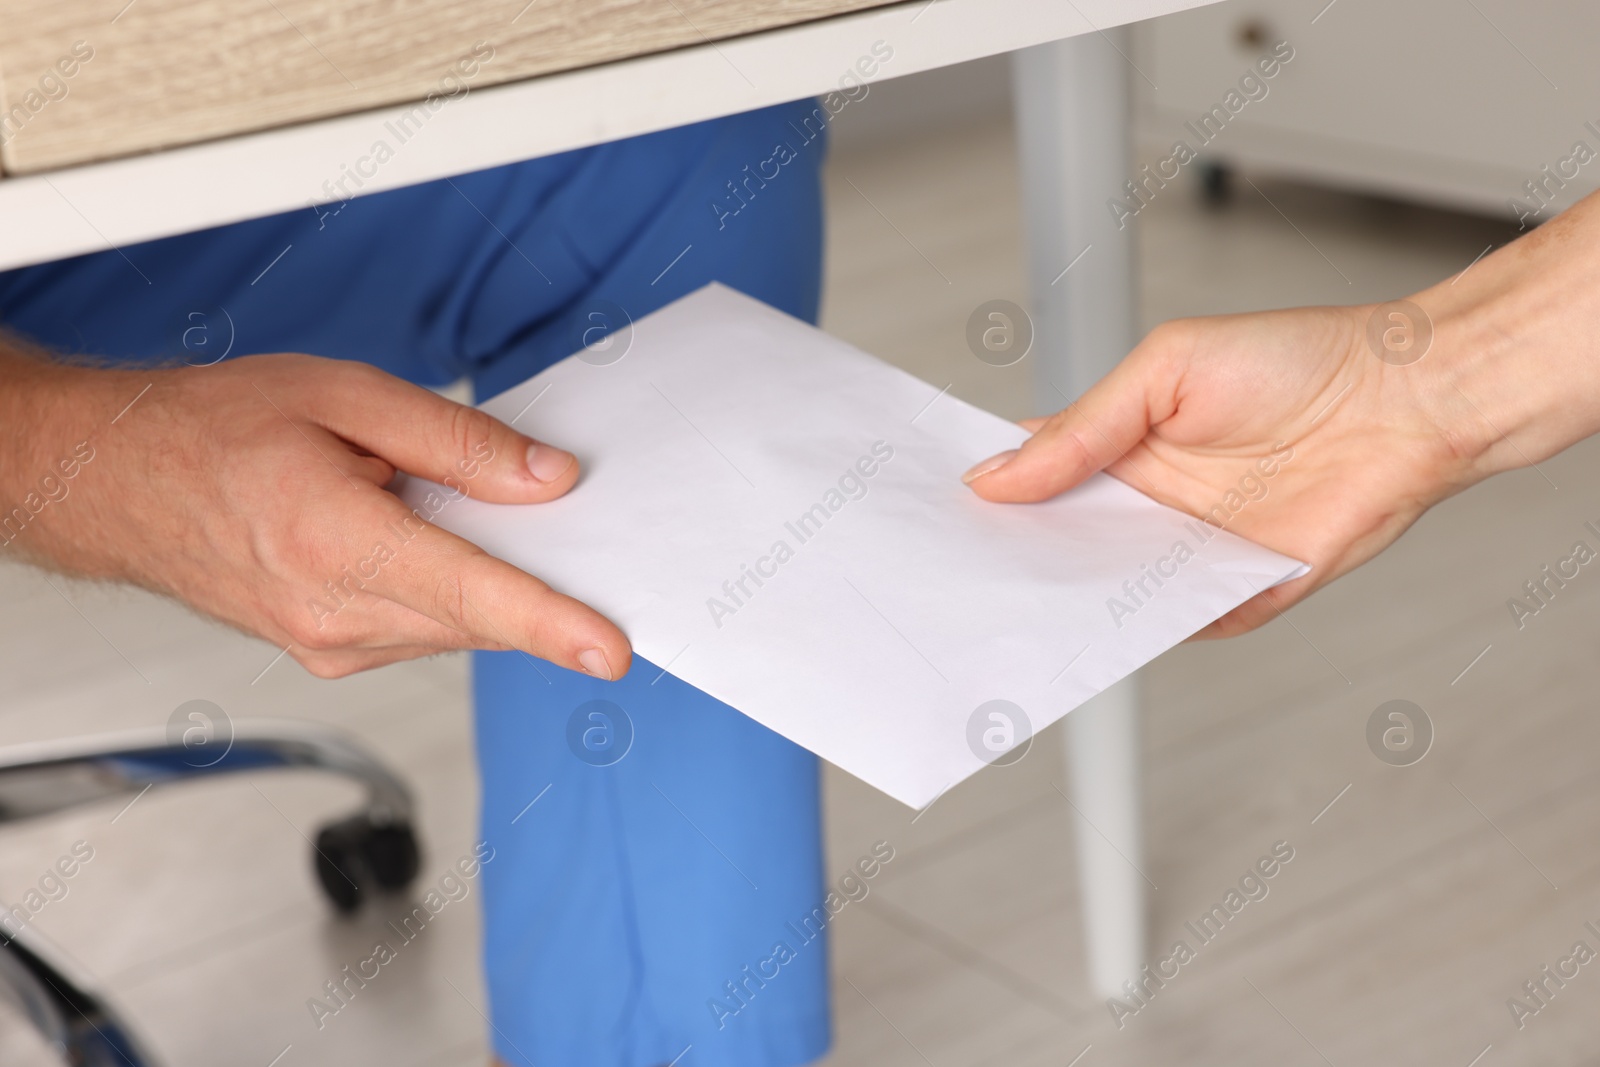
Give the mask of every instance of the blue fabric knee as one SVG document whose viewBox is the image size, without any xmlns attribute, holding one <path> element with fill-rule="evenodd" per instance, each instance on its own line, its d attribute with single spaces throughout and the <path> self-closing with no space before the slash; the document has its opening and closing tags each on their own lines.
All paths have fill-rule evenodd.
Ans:
<svg viewBox="0 0 1600 1067">
<path fill-rule="evenodd" d="M 503 390 L 581 347 L 598 313 L 608 325 L 640 316 L 714 279 L 805 319 L 815 320 L 820 290 L 822 113 L 807 101 L 441 181 L 0 274 L 0 321 L 58 350 L 143 362 L 174 359 L 202 365 L 250 353 L 297 351 L 368 362 L 425 385 L 472 376 L 481 397 Z M 827 952 L 821 937 L 798 945 L 784 924 L 816 907 L 822 892 L 816 760 L 751 720 L 640 660 L 622 682 L 605 684 L 511 653 L 474 657 L 484 836 L 497 852 L 484 870 L 485 946 L 497 1053 L 509 1063 L 559 1067 L 647 1067 L 680 1057 L 680 1067 L 784 1067 L 821 1056 L 828 1043 Z M 627 755 L 607 767 L 567 741 L 573 716 L 591 699 L 621 707 L 634 734 Z M 773 945 L 787 937 L 794 955 L 773 972 Z"/>
</svg>

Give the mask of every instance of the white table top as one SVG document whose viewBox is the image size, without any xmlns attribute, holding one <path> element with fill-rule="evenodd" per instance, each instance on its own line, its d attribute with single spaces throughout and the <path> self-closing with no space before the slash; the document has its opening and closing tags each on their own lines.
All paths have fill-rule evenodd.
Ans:
<svg viewBox="0 0 1600 1067">
<path fill-rule="evenodd" d="M 1204 5 L 1216 0 L 915 0 L 901 4 L 724 41 L 474 91 L 447 104 L 360 185 L 360 196 L 815 95 L 839 88 L 841 78 L 880 41 L 894 52 L 869 81 L 896 77 Z M 0 179 L 0 270 L 27 265 L 333 201 L 323 186 L 363 159 L 405 108 L 393 107 L 59 171 Z"/>
</svg>

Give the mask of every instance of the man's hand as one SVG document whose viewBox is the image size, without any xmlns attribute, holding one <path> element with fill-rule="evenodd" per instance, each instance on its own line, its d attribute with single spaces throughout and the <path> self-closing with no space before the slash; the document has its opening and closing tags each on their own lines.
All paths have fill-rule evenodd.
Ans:
<svg viewBox="0 0 1600 1067">
<path fill-rule="evenodd" d="M 295 355 L 241 358 L 211 367 L 144 371 L 68 368 L 19 357 L 4 364 L 9 392 L 0 502 L 9 511 L 46 475 L 68 490 L 0 537 L 31 560 L 71 573 L 135 583 L 168 595 L 284 648 L 315 675 L 331 677 L 455 648 L 517 649 L 604 679 L 619 678 L 630 666 L 631 646 L 617 627 L 587 606 L 427 522 L 385 488 L 400 470 L 487 502 L 533 504 L 559 498 L 578 482 L 579 466 L 572 454 L 524 436 L 496 420 L 362 364 Z M 64 484 L 61 461 L 83 440 L 93 456 Z"/>
</svg>

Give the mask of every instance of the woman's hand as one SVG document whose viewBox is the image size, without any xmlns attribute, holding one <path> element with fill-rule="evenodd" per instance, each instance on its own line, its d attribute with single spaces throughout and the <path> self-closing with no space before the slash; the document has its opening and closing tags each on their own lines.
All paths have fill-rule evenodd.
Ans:
<svg viewBox="0 0 1600 1067">
<path fill-rule="evenodd" d="M 1074 404 L 1048 419 L 1023 423 L 1036 432 L 1018 451 L 978 464 L 966 477 L 972 489 L 988 501 L 1031 502 L 1058 495 L 1102 469 L 1157 500 L 1312 565 L 1311 573 L 1255 597 L 1204 630 L 1200 636 L 1227 636 L 1255 628 L 1320 586 L 1363 563 L 1392 542 L 1431 505 L 1477 479 L 1475 460 L 1486 444 L 1436 352 L 1404 367 L 1379 359 L 1366 338 L 1373 307 L 1324 307 L 1168 322 L 1151 333 L 1115 370 Z"/>
<path fill-rule="evenodd" d="M 328 678 L 414 657 L 460 648 L 517 649 L 608 680 L 622 676 L 630 665 L 630 645 L 617 627 L 587 606 L 426 521 L 385 488 L 399 470 L 415 474 L 481 500 L 537 504 L 562 496 L 578 482 L 578 462 L 570 453 L 524 436 L 494 419 L 362 364 L 292 354 L 248 357 L 205 368 L 138 370 L 73 369 L 14 354 L 0 359 L 7 384 L 2 417 L 9 429 L 0 457 L 0 505 L 27 505 L 1 538 L 28 558 L 70 573 L 132 582 L 163 593 L 282 647 L 314 673 Z"/>
<path fill-rule="evenodd" d="M 993 501 L 1036 502 L 1064 491 L 1103 469 L 1160 501 L 1312 565 L 1311 573 L 1256 596 L 1200 634 L 1223 637 L 1248 630 L 1380 552 L 1436 502 L 1498 471 L 1532 465 L 1600 430 L 1600 193 L 1595 193 L 1538 229 L 1408 300 L 1375 306 L 1314 308 L 1174 321 L 1154 330 L 1115 370 L 1073 405 L 1051 418 L 1023 424 L 1037 432 L 1019 451 L 979 463 L 965 477 L 976 493 Z"/>
</svg>

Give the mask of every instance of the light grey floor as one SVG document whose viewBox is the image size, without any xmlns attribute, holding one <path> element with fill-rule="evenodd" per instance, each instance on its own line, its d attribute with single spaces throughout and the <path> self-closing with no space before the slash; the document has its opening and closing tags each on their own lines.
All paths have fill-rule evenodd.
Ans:
<svg viewBox="0 0 1600 1067">
<path fill-rule="evenodd" d="M 1506 476 L 1436 509 L 1389 554 L 1253 636 L 1175 650 L 1145 671 L 1148 858 L 1156 945 L 1169 945 L 1280 839 L 1296 856 L 1254 902 L 1119 1031 L 1084 981 L 1071 835 L 1084 829 L 1053 786 L 1066 783 L 1056 730 L 1014 768 L 990 770 L 951 792 L 921 819 L 841 773 L 827 775 L 830 859 L 837 870 L 883 839 L 898 857 L 836 924 L 837 1067 L 1113 1064 L 1569 1064 L 1592 1062 L 1600 963 L 1585 967 L 1519 1032 L 1505 1002 L 1580 939 L 1600 949 L 1582 923 L 1600 919 L 1600 724 L 1591 711 L 1600 620 L 1600 578 L 1585 572 L 1520 633 L 1504 603 L 1600 518 L 1600 447 L 1586 444 L 1531 471 Z M 95 857 L 35 922 L 104 983 L 173 1066 L 359 1064 L 430 1067 L 484 1062 L 483 987 L 475 965 L 478 916 L 471 901 L 452 908 L 320 1033 L 303 1005 L 339 968 L 365 955 L 380 914 L 348 923 L 331 918 L 310 878 L 305 837 L 355 798 L 352 790 L 300 774 L 262 774 L 247 780 L 149 795 L 124 812 L 113 804 L 8 830 L 0 839 L 0 897 L 16 901 L 75 840 L 90 842 Z M 421 796 L 429 882 L 472 843 L 475 796 L 462 656 L 405 665 L 334 683 L 313 680 L 274 652 L 148 596 L 0 569 L 0 744 L 162 722 L 179 702 L 204 696 L 236 715 L 295 715 L 345 726 L 404 771 Z M 908 142 L 855 141 L 833 158 L 826 325 L 866 348 L 1007 417 L 1032 413 L 1026 364 L 1000 371 L 973 359 L 962 338 L 970 309 L 993 296 L 1025 301 L 1010 130 L 998 120 Z M 1462 269 L 1505 231 L 1489 224 L 1273 184 L 1264 186 L 1295 226 L 1256 197 L 1214 214 L 1174 190 L 1141 217 L 1145 320 L 1260 306 L 1392 297 Z M 1381 764 L 1363 740 L 1368 714 L 1393 697 L 1421 704 L 1438 730 L 1432 753 L 1411 768 Z M 0 1063 L 49 1062 L 12 1015 L 0 1015 Z"/>
</svg>

